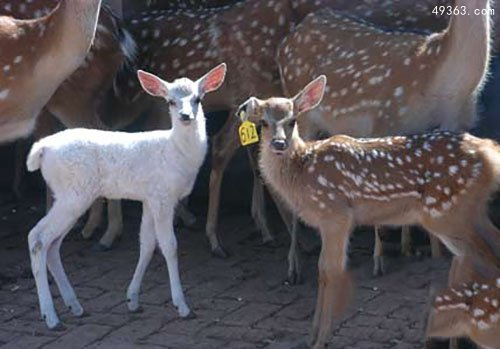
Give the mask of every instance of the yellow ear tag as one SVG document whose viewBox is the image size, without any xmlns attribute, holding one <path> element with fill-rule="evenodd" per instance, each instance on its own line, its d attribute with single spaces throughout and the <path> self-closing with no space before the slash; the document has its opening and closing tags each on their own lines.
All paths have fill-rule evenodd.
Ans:
<svg viewBox="0 0 500 349">
<path fill-rule="evenodd" d="M 247 120 L 243 121 L 245 117 L 245 111 L 241 111 L 239 116 L 240 118 L 243 122 L 242 123 L 239 128 L 239 132 L 240 140 L 242 146 L 245 146 L 253 144 L 259 142 L 259 138 L 257 130 L 255 123 L 251 122 Z"/>
</svg>

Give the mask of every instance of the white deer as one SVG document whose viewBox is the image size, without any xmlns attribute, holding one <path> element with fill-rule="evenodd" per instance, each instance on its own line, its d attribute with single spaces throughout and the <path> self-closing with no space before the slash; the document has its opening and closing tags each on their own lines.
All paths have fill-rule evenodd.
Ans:
<svg viewBox="0 0 500 349">
<path fill-rule="evenodd" d="M 177 255 L 177 244 L 173 228 L 174 210 L 179 201 L 190 193 L 207 151 L 207 141 L 204 115 L 201 102 L 205 94 L 217 90 L 223 83 L 227 66 L 222 63 L 197 81 L 184 78 L 168 83 L 149 73 L 139 71 L 138 76 L 144 90 L 152 95 L 167 100 L 172 118 L 173 126 L 171 130 L 136 133 L 127 133 L 85 129 L 67 130 L 45 138 L 34 144 L 27 160 L 28 170 L 33 171 L 40 169 L 45 180 L 55 195 L 54 205 L 29 233 L 29 247 L 32 269 L 38 291 L 41 313 L 50 329 L 61 325 L 55 310 L 47 279 L 47 266 L 53 276 L 65 303 L 75 316 L 82 316 L 83 310 L 63 269 L 59 251 L 63 239 L 76 221 L 98 197 L 138 200 L 144 204 L 140 235 L 140 256 L 137 267 L 127 293 L 129 310 L 138 310 L 140 284 L 154 251 L 157 242 L 165 257 L 169 273 L 173 303 L 182 317 L 189 316 L 190 310 L 185 301 L 179 277 Z"/>
</svg>

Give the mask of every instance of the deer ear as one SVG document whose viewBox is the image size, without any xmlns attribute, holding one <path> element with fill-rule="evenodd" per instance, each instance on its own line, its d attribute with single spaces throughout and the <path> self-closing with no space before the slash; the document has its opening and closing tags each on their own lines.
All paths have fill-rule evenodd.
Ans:
<svg viewBox="0 0 500 349">
<path fill-rule="evenodd" d="M 156 97 L 161 97 L 165 98 L 168 94 L 168 90 L 166 82 L 154 75 L 150 73 L 140 70 L 138 70 L 137 75 L 141 85 L 144 90 L 149 94 Z"/>
<path fill-rule="evenodd" d="M 198 80 L 201 95 L 217 90 L 221 86 L 224 81 L 226 73 L 227 68 L 224 62 L 213 69 L 205 75 Z"/>
<path fill-rule="evenodd" d="M 260 118 L 259 112 L 258 111 L 259 101 L 258 99 L 254 97 L 250 97 L 249 99 L 239 106 L 236 113 L 236 117 L 237 117 L 242 121 L 246 121 L 250 119 L 256 120 L 256 119 Z"/>
<path fill-rule="evenodd" d="M 297 114 L 299 114 L 310 110 L 316 107 L 321 101 L 323 97 L 326 85 L 327 80 L 325 75 L 322 75 L 317 78 L 311 82 L 300 92 L 293 98 L 294 108 Z"/>
</svg>

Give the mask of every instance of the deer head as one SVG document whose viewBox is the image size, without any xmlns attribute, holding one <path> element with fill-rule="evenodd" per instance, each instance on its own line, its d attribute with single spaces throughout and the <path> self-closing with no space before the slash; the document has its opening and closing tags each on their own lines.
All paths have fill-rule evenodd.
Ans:
<svg viewBox="0 0 500 349">
<path fill-rule="evenodd" d="M 174 124 L 179 121 L 186 126 L 190 125 L 192 121 L 204 117 L 201 106 L 201 102 L 206 94 L 217 90 L 222 84 L 224 80 L 226 72 L 226 64 L 222 63 L 197 80 L 193 81 L 187 78 L 180 78 L 171 83 L 165 81 L 153 74 L 140 70 L 138 72 L 138 78 L 143 89 L 150 95 L 163 98 L 167 101 Z"/>
<path fill-rule="evenodd" d="M 290 99 L 286 98 L 270 98 L 266 100 L 262 100 L 252 97 L 239 107 L 237 114 L 251 120 L 255 120 L 262 128 L 262 136 L 265 141 L 270 141 L 269 145 L 272 151 L 279 155 L 285 152 L 298 134 L 296 123 L 298 117 L 302 114 L 317 107 L 323 98 L 326 85 L 326 78 L 323 74 L 311 82 L 294 97 Z"/>
</svg>

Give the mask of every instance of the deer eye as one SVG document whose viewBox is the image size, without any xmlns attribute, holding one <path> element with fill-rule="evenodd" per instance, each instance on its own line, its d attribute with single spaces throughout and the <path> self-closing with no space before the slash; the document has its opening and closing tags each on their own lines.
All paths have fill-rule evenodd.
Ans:
<svg viewBox="0 0 500 349">
<path fill-rule="evenodd" d="M 195 96 L 194 103 L 196 104 L 200 104 L 202 100 L 203 99 L 199 96 L 197 96 L 196 98 Z"/>
<path fill-rule="evenodd" d="M 174 100 L 167 100 L 167 104 L 172 107 L 174 107 L 176 104 Z"/>
<path fill-rule="evenodd" d="M 266 128 L 269 126 L 268 122 L 265 120 L 260 120 L 259 122 L 259 126 Z"/>
<path fill-rule="evenodd" d="M 288 122 L 288 126 L 292 128 L 295 126 L 296 122 L 296 121 L 297 120 L 293 119 Z"/>
</svg>

